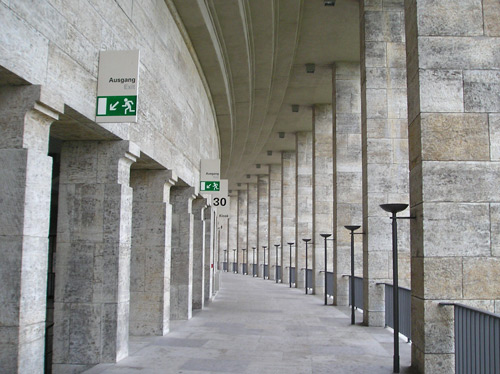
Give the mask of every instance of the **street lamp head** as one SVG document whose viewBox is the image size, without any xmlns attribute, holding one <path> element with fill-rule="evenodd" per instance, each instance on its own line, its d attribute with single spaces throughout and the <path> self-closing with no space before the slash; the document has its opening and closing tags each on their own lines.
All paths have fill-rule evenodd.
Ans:
<svg viewBox="0 0 500 374">
<path fill-rule="evenodd" d="M 280 246 L 280 244 L 276 244 L 273 246 L 278 247 Z"/>
<path fill-rule="evenodd" d="M 322 238 L 327 238 L 331 236 L 333 234 L 320 234 L 320 236 L 324 237 Z"/>
<path fill-rule="evenodd" d="M 291 246 L 294 245 L 294 242 L 288 242 L 287 244 Z"/>
<path fill-rule="evenodd" d="M 307 243 L 308 242 L 312 240 L 309 238 L 303 238 L 302 240 Z"/>
<path fill-rule="evenodd" d="M 265 249 L 268 247 L 266 246 L 261 246 Z"/>
<path fill-rule="evenodd" d="M 390 204 L 381 204 L 380 207 L 384 210 L 386 211 L 394 214 L 404 210 L 408 207 L 408 204 L 400 203 L 394 203 Z"/>
<path fill-rule="evenodd" d="M 255 246 L 251 248 L 255 250 L 257 248 Z"/>
<path fill-rule="evenodd" d="M 352 232 L 360 228 L 362 226 L 356 225 L 348 225 L 343 227 L 347 228 L 346 229 L 351 231 Z"/>
</svg>

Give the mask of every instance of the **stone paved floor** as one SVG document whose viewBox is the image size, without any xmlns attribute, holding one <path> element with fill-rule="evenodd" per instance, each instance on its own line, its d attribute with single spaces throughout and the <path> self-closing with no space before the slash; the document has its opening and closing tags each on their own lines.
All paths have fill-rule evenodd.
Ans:
<svg viewBox="0 0 500 374">
<path fill-rule="evenodd" d="M 174 323 L 169 334 L 163 337 L 131 338 L 130 356 L 114 365 L 102 364 L 88 370 L 85 374 L 166 373 L 204 374 L 211 373 L 294 374 L 392 373 L 393 334 L 385 328 L 371 328 L 359 325 L 351 326 L 349 308 L 325 307 L 320 297 L 304 295 L 303 291 L 270 281 L 224 272 L 221 278 L 221 290 L 213 303 L 189 320 Z M 402 373 L 409 372 L 411 346 L 402 339 L 400 344 Z M 362 315 L 357 313 L 357 320 L 362 321 Z"/>
</svg>

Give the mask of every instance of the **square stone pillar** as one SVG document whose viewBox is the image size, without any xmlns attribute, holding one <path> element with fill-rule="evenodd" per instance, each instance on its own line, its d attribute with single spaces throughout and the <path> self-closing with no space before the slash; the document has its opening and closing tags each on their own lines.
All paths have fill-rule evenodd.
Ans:
<svg viewBox="0 0 500 374">
<path fill-rule="evenodd" d="M 334 174 L 335 197 L 334 214 L 335 240 L 333 244 L 334 248 L 334 299 L 335 305 L 344 306 L 349 305 L 349 288 L 348 277 L 343 276 L 351 273 L 350 256 L 351 236 L 344 226 L 349 225 L 362 225 L 362 179 L 361 124 L 360 68 L 359 63 L 345 63 L 336 63 L 333 76 L 333 104 L 335 109 Z M 355 276 L 362 276 L 363 268 L 362 237 L 355 235 Z"/>
<path fill-rule="evenodd" d="M 260 225 L 259 222 L 260 215 L 259 214 L 259 189 L 257 183 L 248 183 L 248 196 L 247 205 L 248 209 L 247 211 L 248 215 L 247 228 L 247 239 L 246 246 L 242 246 L 237 249 L 239 249 L 240 269 L 243 269 L 243 264 L 246 260 L 243 258 L 247 256 L 242 249 L 247 249 L 258 244 L 260 239 L 259 234 Z"/>
<path fill-rule="evenodd" d="M 411 200 L 411 212 L 418 218 L 411 222 L 412 274 L 412 364 L 422 373 L 455 373 L 453 307 L 438 306 L 441 301 L 456 302 L 496 313 L 500 312 L 500 225 L 500 136 L 500 6 L 498 1 L 471 1 L 450 2 L 406 1 L 407 54 Z"/>
<path fill-rule="evenodd" d="M 282 245 L 286 247 L 286 259 L 284 263 L 285 267 L 284 268 L 288 267 L 288 271 L 285 271 L 286 275 L 286 282 L 290 282 L 289 276 L 290 258 L 290 246 L 286 243 L 293 242 L 292 250 L 291 267 L 296 267 L 297 256 L 296 249 L 296 204 L 297 200 L 296 195 L 296 153 L 292 151 L 283 151 L 281 154 L 282 179 L 281 188 L 281 204 L 282 208 L 281 213 L 281 231 Z"/>
<path fill-rule="evenodd" d="M 193 224 L 193 284 L 192 305 L 193 309 L 202 309 L 204 305 L 205 293 L 204 287 L 205 269 L 205 247 L 206 243 L 205 234 L 204 210 L 207 205 L 207 199 L 201 198 L 197 198 L 192 202 Z"/>
<path fill-rule="evenodd" d="M 218 241 L 215 235 L 216 231 L 215 219 L 214 215 L 215 211 L 211 206 L 207 206 L 203 211 L 204 231 L 205 244 L 204 245 L 204 276 L 203 280 L 204 294 L 204 303 L 211 301 L 214 290 L 214 275 L 216 270 L 214 264 L 216 255 L 215 250 L 218 245 Z"/>
<path fill-rule="evenodd" d="M 186 320 L 192 317 L 193 274 L 193 226 L 194 222 L 192 210 L 192 203 L 196 196 L 194 187 L 173 186 L 171 190 L 172 218 L 172 232 L 171 241 L 172 245 L 171 270 L 171 290 L 170 294 L 171 316 L 171 320 Z"/>
<path fill-rule="evenodd" d="M 25 86 L 13 87 L 1 86 L 0 91 L 0 123 L 2 130 L 0 141 L 1 180 L 0 187 L 0 251 L 2 258 L 0 269 L 0 353 L 0 373 L 44 373 L 44 348 L 46 304 L 48 244 L 52 167 L 52 158 L 47 155 L 50 126 L 59 116 L 56 112 L 41 102 L 41 86 Z"/>
<path fill-rule="evenodd" d="M 247 248 L 248 243 L 249 229 L 248 221 L 249 223 L 249 185 L 245 183 L 245 190 L 238 190 L 238 228 L 237 247 L 229 248 L 230 256 L 230 263 L 232 264 L 234 261 L 234 257 L 233 250 L 237 248 L 238 256 L 242 255 L 241 254 L 241 248 Z M 230 270 L 231 271 L 233 270 L 232 265 L 231 264 Z M 240 262 L 238 259 L 238 266 L 240 266 Z"/>
<path fill-rule="evenodd" d="M 98 363 L 118 361 L 128 355 L 132 213 L 132 202 L 133 192 L 130 186 L 130 166 L 140 154 L 138 147 L 127 141 L 72 141 L 63 143 L 61 154 L 55 284 L 53 373 L 81 372 Z"/>
<path fill-rule="evenodd" d="M 269 224 L 270 220 L 269 211 L 269 176 L 265 175 L 259 175 L 258 178 L 258 231 L 258 240 L 255 245 L 256 247 L 261 249 L 264 245 L 268 247 L 271 245 L 270 240 L 269 231 L 270 229 Z M 270 262 L 268 258 L 268 253 L 266 253 L 266 262 L 270 267 L 269 279 L 275 279 L 273 272 L 275 260 L 273 257 Z"/>
<path fill-rule="evenodd" d="M 222 261 L 227 263 L 228 269 L 227 267 L 228 272 L 233 270 L 229 268 L 229 263 L 232 261 L 230 255 L 232 256 L 232 249 L 237 248 L 238 244 L 239 230 L 239 192 L 234 190 L 230 200 L 230 218 L 228 219 L 227 246 L 221 247 L 221 251 Z M 223 251 L 226 250 L 226 252 Z"/>
<path fill-rule="evenodd" d="M 313 105 L 313 174 L 314 222 L 313 245 L 311 246 L 313 250 L 313 282 L 316 294 L 325 294 L 324 283 L 326 274 L 320 271 L 325 271 L 325 245 L 324 238 L 319 235 L 323 233 L 333 234 L 334 183 L 333 182 L 333 164 L 334 160 L 333 147 L 333 113 L 331 104 Z M 333 256 L 332 245 L 332 241 L 327 241 L 328 250 L 327 257 L 328 270 L 332 271 Z"/>
<path fill-rule="evenodd" d="M 265 232 L 269 234 L 269 245 L 274 247 L 274 244 L 280 244 L 278 259 L 278 265 L 281 266 L 282 280 L 284 281 L 285 272 L 283 267 L 284 259 L 283 246 L 281 232 L 281 216 L 282 212 L 281 188 L 282 177 L 280 164 L 271 164 L 269 167 L 270 173 L 268 179 L 264 179 L 264 186 L 267 181 L 269 182 L 268 191 L 269 198 L 268 201 L 268 211 L 267 209 L 268 216 L 267 220 L 268 228 Z M 288 257 L 286 257 L 287 261 L 286 264 L 288 264 Z"/>
<path fill-rule="evenodd" d="M 296 246 L 296 275 L 297 287 L 303 288 L 305 286 L 306 264 L 306 259 L 305 242 L 301 239 L 306 238 L 312 239 L 308 245 L 308 268 L 313 269 L 314 248 L 313 243 L 315 238 L 313 238 L 314 228 L 313 213 L 314 215 L 313 192 L 313 137 L 312 132 L 298 132 L 296 135 L 296 224 L 296 236 L 295 240 Z M 310 284 L 308 288 L 314 288 L 314 284 Z"/>
<path fill-rule="evenodd" d="M 133 192 L 132 241 L 131 260 L 130 293 L 130 334 L 139 336 L 164 335 L 169 332 L 170 308 L 171 245 L 172 207 L 170 203 L 170 188 L 176 183 L 176 178 L 171 171 L 165 170 L 131 170 L 131 185 Z"/>
<path fill-rule="evenodd" d="M 391 222 L 388 214 L 380 208 L 379 204 L 390 203 L 408 203 L 409 199 L 406 80 L 404 16 L 403 0 L 382 1 L 360 0 L 361 71 L 361 86 L 363 195 L 363 217 L 362 228 L 365 233 L 363 237 L 364 323 L 371 326 L 384 326 L 385 309 L 384 300 L 384 286 L 376 283 L 392 283 L 392 249 Z M 406 221 L 399 224 L 399 252 L 400 286 L 409 286 L 409 223 Z"/>
</svg>

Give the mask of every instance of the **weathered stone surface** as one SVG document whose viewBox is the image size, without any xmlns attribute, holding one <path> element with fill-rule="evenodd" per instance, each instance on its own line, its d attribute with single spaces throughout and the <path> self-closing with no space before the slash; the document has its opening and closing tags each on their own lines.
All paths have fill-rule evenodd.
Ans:
<svg viewBox="0 0 500 374">
<path fill-rule="evenodd" d="M 490 141 L 488 127 L 488 120 L 486 115 L 464 114 L 422 114 L 420 123 L 421 129 L 421 136 L 423 140 L 422 159 L 431 161 L 456 161 L 489 160 L 490 157 L 489 146 Z"/>
<path fill-rule="evenodd" d="M 483 11 L 484 19 L 485 35 L 489 36 L 496 37 L 500 36 L 500 25 L 498 21 L 498 18 L 500 14 L 500 5 L 497 1 L 493 0 L 483 0 Z"/>
<path fill-rule="evenodd" d="M 500 72 L 497 70 L 473 70 L 469 71 L 464 71 L 464 99 L 465 111 L 470 112 L 500 112 Z"/>
<path fill-rule="evenodd" d="M 419 31 L 419 35 L 432 36 L 440 35 L 441 36 L 478 36 L 483 34 L 483 25 L 482 0 L 465 0 L 455 1 L 452 6 L 447 6 L 447 4 L 430 0 L 424 1 L 419 1 L 418 23 Z"/>
<path fill-rule="evenodd" d="M 463 297 L 467 299 L 490 299 L 488 300 L 500 299 L 500 288 L 496 280 L 500 279 L 500 258 L 496 257 L 487 257 L 485 258 L 465 258 L 463 262 L 463 276 L 464 292 Z"/>
<path fill-rule="evenodd" d="M 457 70 L 422 70 L 420 73 L 420 103 L 422 112 L 463 112 L 464 108 L 463 79 L 462 72 Z"/>
<path fill-rule="evenodd" d="M 491 161 L 496 161 L 500 160 L 500 114 L 488 114 L 489 123 L 489 127 L 490 149 Z"/>
</svg>

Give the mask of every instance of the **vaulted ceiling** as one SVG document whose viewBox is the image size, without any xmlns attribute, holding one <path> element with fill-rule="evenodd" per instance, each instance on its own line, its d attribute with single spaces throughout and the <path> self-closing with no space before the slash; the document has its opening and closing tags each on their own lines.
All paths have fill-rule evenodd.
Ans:
<svg viewBox="0 0 500 374">
<path fill-rule="evenodd" d="M 359 0 L 337 0 L 335 6 L 325 6 L 323 0 L 171 0 L 175 7 L 195 51 L 212 97 L 218 122 L 221 144 L 221 177 L 230 180 L 229 189 L 238 189 L 238 183 L 256 182 L 256 174 L 268 173 L 268 164 L 279 164 L 281 160 L 280 150 L 295 150 L 295 132 L 312 130 L 312 105 L 332 102 L 332 65 L 337 61 L 359 61 Z M 315 73 L 305 73 L 307 63 L 315 63 Z M 299 112 L 292 112 L 292 105 L 299 105 Z M 284 139 L 278 136 L 279 131 L 285 133 Z"/>
</svg>

